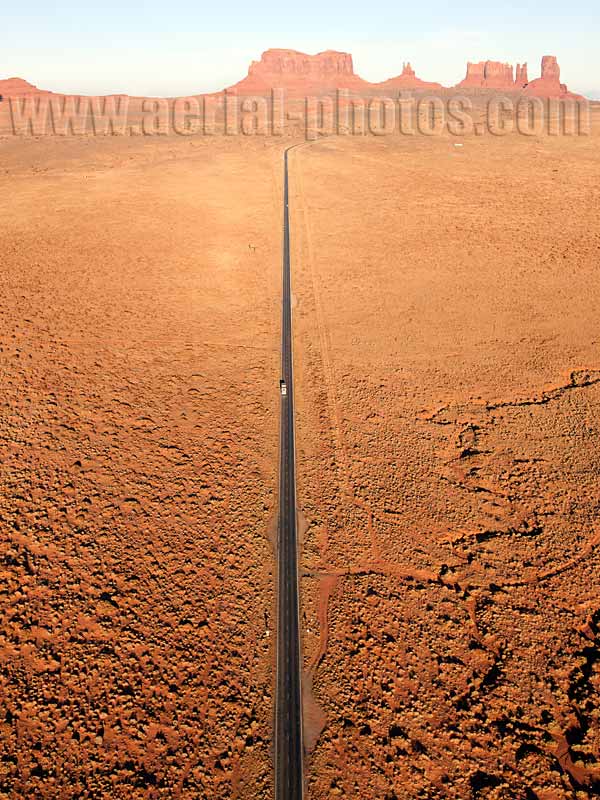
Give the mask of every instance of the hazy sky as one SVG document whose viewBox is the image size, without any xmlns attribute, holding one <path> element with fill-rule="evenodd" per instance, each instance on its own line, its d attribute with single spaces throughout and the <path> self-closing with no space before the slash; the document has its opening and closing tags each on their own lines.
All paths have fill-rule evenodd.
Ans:
<svg viewBox="0 0 600 800">
<path fill-rule="evenodd" d="M 113 92 L 148 95 L 181 95 L 217 90 L 236 82 L 246 74 L 249 62 L 270 47 L 286 47 L 313 53 L 327 48 L 352 52 L 357 73 L 371 81 L 381 80 L 400 73 L 402 62 L 410 59 L 420 77 L 451 85 L 464 77 L 466 60 L 528 61 L 531 78 L 538 76 L 540 59 L 545 53 L 559 56 L 563 79 L 572 90 L 600 96 L 600 13 L 597 0 L 499 2 L 495 3 L 431 0 L 427 2 L 310 0 L 298 4 L 271 0 L 233 0 L 207 3 L 188 0 L 150 0 L 126 3 L 107 0 L 96 5 L 73 0 L 35 0 L 27 3 L 11 3 L 1 16 L 0 78 L 21 76 L 44 88 L 71 93 L 99 94 Z"/>
</svg>

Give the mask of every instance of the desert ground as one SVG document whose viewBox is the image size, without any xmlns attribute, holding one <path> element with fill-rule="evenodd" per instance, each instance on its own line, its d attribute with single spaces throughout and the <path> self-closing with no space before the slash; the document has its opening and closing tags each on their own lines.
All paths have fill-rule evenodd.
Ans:
<svg viewBox="0 0 600 800">
<path fill-rule="evenodd" d="M 314 697 L 308 718 L 314 738 L 323 726 L 309 764 L 310 798 L 534 798 L 552 800 L 589 796 L 600 787 L 600 671 L 598 627 L 600 620 L 600 459 L 599 455 L 600 351 L 597 308 L 600 301 L 599 140 L 597 132 L 588 137 L 474 137 L 459 143 L 454 138 L 332 139 L 294 152 L 291 170 L 295 176 L 296 351 L 299 466 L 298 492 L 305 519 L 302 591 L 305 616 L 305 662 Z"/>
<path fill-rule="evenodd" d="M 600 783 L 599 510 L 600 297 L 600 127 L 585 137 L 330 137 L 298 148 L 290 155 L 299 503 L 301 510 L 307 798 L 553 800 L 591 797 Z M 271 799 L 275 617 L 273 536 L 277 497 L 282 151 L 296 139 L 281 137 L 14 137 L 1 137 L 0 412 L 1 639 L 0 794 L 12 798 Z"/>
<path fill-rule="evenodd" d="M 11 798 L 270 798 L 274 606 L 271 547 L 268 536 L 276 504 L 278 422 L 280 187 L 279 156 L 262 141 L 247 141 L 245 149 L 226 141 L 108 138 L 2 140 L 2 269 L 0 274 L 1 470 L 1 659 L 0 793 Z"/>
</svg>

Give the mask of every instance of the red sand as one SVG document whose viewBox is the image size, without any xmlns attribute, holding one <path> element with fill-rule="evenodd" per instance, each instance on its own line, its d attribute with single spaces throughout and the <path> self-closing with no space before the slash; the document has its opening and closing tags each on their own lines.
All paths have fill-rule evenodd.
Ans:
<svg viewBox="0 0 600 800">
<path fill-rule="evenodd" d="M 259 140 L 187 140 L 102 138 L 3 141 L 0 301 L 0 582 L 2 593 L 0 608 L 0 794 L 21 800 L 104 798 L 269 798 L 271 781 L 270 746 L 274 612 L 271 551 L 266 532 L 274 513 L 276 480 L 280 197 L 276 177 L 281 158 Z"/>
<path fill-rule="evenodd" d="M 600 742 L 600 507 L 598 454 L 600 387 L 598 220 L 600 157 L 598 129 L 591 136 L 471 137 L 456 145 L 456 137 L 338 137 L 297 149 L 290 158 L 299 499 L 303 514 L 302 587 L 307 739 L 314 747 L 307 763 L 308 798 L 583 800 L 598 790 Z M 273 559 L 266 533 L 273 528 L 277 483 L 282 151 L 288 137 L 125 137 L 2 138 L 0 315 L 0 697 L 0 791 L 13 800 L 159 799 L 267 800 L 272 797 Z"/>
<path fill-rule="evenodd" d="M 597 320 L 600 286 L 597 207 L 600 200 L 599 130 L 592 137 L 467 139 L 459 150 L 452 139 L 334 139 L 294 151 L 291 167 L 297 303 L 298 495 L 306 520 L 303 557 L 303 604 L 306 614 L 305 657 L 315 698 L 327 717 L 309 763 L 310 800 L 333 797 L 569 800 L 590 797 L 600 788 L 600 588 L 599 461 L 600 349 Z M 324 724 L 311 708 L 312 727 Z"/>
</svg>

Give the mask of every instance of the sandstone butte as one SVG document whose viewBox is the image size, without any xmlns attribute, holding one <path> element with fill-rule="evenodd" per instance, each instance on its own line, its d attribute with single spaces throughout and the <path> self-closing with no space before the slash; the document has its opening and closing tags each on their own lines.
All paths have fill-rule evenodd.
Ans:
<svg viewBox="0 0 600 800">
<path fill-rule="evenodd" d="M 35 86 L 20 78 L 8 78 L 10 79 L 0 80 L 0 95 L 4 97 L 24 97 L 34 95 L 46 96 L 53 93 L 39 89 Z"/>
<path fill-rule="evenodd" d="M 465 79 L 457 85 L 457 88 L 476 88 L 510 90 L 523 89 L 528 83 L 528 71 L 527 64 L 517 64 L 516 71 L 511 64 L 491 61 L 475 63 L 468 62 L 467 67 L 467 73 Z"/>
<path fill-rule="evenodd" d="M 383 82 L 375 85 L 379 88 L 389 90 L 394 89 L 405 90 L 415 89 L 430 90 L 430 91 L 443 89 L 442 85 L 438 83 L 424 81 L 418 78 L 410 62 L 403 64 L 403 71 L 399 76 L 391 78 Z"/>
<path fill-rule="evenodd" d="M 242 94 L 260 94 L 275 88 L 283 88 L 290 92 L 317 92 L 325 90 L 344 89 L 360 91 L 370 85 L 354 73 L 353 61 L 351 54 L 334 51 L 325 51 L 312 56 L 294 50 L 272 49 L 262 53 L 260 61 L 253 61 L 250 66 L 247 77 L 230 88 Z"/>
<path fill-rule="evenodd" d="M 402 74 L 379 83 L 369 83 L 355 73 L 352 56 L 347 53 L 330 50 L 313 55 L 285 49 L 270 49 L 263 53 L 260 60 L 251 63 L 247 76 L 229 89 L 241 95 L 263 95 L 275 88 L 284 89 L 288 94 L 297 95 L 326 93 L 338 89 L 345 89 L 356 94 L 367 94 L 371 91 L 390 91 L 407 90 L 438 91 L 444 89 L 442 84 L 423 81 L 417 77 L 410 63 L 404 63 Z M 580 97 L 569 92 L 565 84 L 560 83 L 560 68 L 555 56 L 545 56 L 542 60 L 542 73 L 540 78 L 529 82 L 527 64 L 517 64 L 516 69 L 510 64 L 491 61 L 468 63 L 466 78 L 453 88 L 461 90 L 485 90 L 517 92 L 536 97 L 565 99 Z M 0 94 L 3 98 L 52 95 L 19 78 L 13 78 L 0 81 Z"/>
<path fill-rule="evenodd" d="M 542 60 L 541 77 L 527 84 L 525 91 L 527 94 L 543 98 L 576 98 L 579 96 L 569 92 L 567 86 L 560 82 L 560 69 L 556 56 L 544 56 Z"/>
</svg>

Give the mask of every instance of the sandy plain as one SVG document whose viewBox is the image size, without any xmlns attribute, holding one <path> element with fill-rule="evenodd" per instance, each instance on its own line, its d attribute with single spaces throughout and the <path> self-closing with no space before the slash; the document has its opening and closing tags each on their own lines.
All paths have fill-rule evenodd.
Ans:
<svg viewBox="0 0 600 800">
<path fill-rule="evenodd" d="M 274 512 L 277 468 L 280 202 L 279 156 L 262 141 L 203 140 L 66 137 L 2 141 L 0 317 L 1 427 L 1 661 L 0 794 L 14 798 L 269 798 L 272 687 L 273 563 L 267 531 Z"/>
<path fill-rule="evenodd" d="M 600 461 L 599 457 L 600 345 L 597 308 L 600 300 L 599 157 L 597 131 L 588 137 L 423 138 L 337 139 L 295 151 L 292 166 L 295 182 L 296 344 L 299 463 L 298 491 L 305 519 L 302 585 L 305 620 L 305 661 L 321 716 L 314 707 L 308 719 L 314 729 L 325 725 L 309 762 L 310 798 L 538 798 L 544 800 L 593 796 L 600 786 L 599 640 L 600 604 Z"/>
<path fill-rule="evenodd" d="M 599 262 L 600 139 L 596 130 L 590 137 L 337 137 L 299 148 L 290 157 L 299 497 L 303 520 L 302 588 L 307 738 L 313 745 L 306 767 L 309 798 L 583 798 L 598 788 L 600 748 L 598 403 L 600 399 Z M 2 592 L 0 793 L 16 798 L 270 798 L 274 623 L 272 533 L 277 481 L 281 210 L 282 137 L 2 138 L 0 299 Z"/>
</svg>

